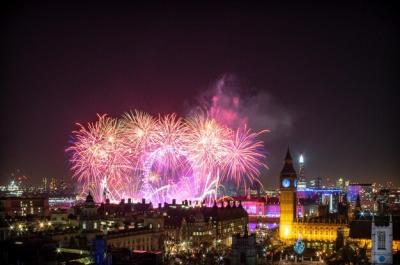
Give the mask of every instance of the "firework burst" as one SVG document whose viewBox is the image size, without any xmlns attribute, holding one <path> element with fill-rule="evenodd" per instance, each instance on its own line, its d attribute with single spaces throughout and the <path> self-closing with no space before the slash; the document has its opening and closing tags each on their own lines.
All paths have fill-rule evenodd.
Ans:
<svg viewBox="0 0 400 265">
<path fill-rule="evenodd" d="M 103 201 L 106 197 L 113 201 L 128 197 L 138 200 L 145 198 L 155 203 L 174 200 L 195 199 L 201 200 L 211 197 L 215 197 L 222 180 L 233 180 L 237 186 L 244 184 L 244 186 L 254 182 L 259 182 L 260 169 L 266 167 L 263 142 L 258 139 L 264 131 L 254 133 L 247 129 L 233 130 L 218 123 L 213 119 L 200 115 L 185 119 L 180 118 L 172 114 L 155 118 L 143 112 L 135 111 L 127 113 L 120 119 L 111 118 L 105 115 L 99 115 L 97 121 L 86 126 L 78 124 L 78 129 L 72 133 L 72 144 L 66 149 L 71 155 L 70 161 L 74 176 L 82 185 L 82 190 L 86 192 L 91 189 L 97 201 Z"/>
</svg>

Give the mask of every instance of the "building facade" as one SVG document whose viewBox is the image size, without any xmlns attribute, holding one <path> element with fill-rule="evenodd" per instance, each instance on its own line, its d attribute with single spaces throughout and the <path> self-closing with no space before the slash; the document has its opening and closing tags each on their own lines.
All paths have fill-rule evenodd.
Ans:
<svg viewBox="0 0 400 265">
<path fill-rule="evenodd" d="M 371 262 L 375 264 L 392 264 L 393 262 L 392 247 L 393 249 L 393 227 L 392 216 L 390 215 L 389 223 L 387 225 L 383 224 L 378 226 L 373 217 L 372 223 L 371 234 L 371 240 L 372 244 L 371 249 Z"/>
<path fill-rule="evenodd" d="M 44 197 L 0 197 L 0 204 L 1 214 L 5 217 L 20 217 L 31 216 L 44 217 L 49 215 L 49 207 L 48 198 Z"/>
<path fill-rule="evenodd" d="M 293 223 L 295 219 L 296 213 L 296 202 L 297 176 L 293 166 L 293 161 L 289 150 L 288 148 L 285 160 L 284 166 L 280 174 L 280 214 L 279 233 L 281 241 L 285 241 L 292 238 L 293 228 Z"/>
</svg>

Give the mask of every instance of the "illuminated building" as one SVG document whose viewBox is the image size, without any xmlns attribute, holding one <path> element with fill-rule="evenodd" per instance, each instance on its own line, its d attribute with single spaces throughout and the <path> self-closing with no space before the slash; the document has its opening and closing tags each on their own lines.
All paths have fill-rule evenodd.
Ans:
<svg viewBox="0 0 400 265">
<path fill-rule="evenodd" d="M 36 216 L 41 217 L 48 216 L 49 212 L 49 207 L 48 198 L 42 197 L 0 197 L 0 207 L 2 210 L 2 215 L 10 217 L 17 217 L 32 216 Z"/>
<path fill-rule="evenodd" d="M 292 243 L 300 237 L 307 241 L 320 241 L 332 244 L 336 239 L 338 229 L 348 230 L 347 227 L 347 220 L 346 216 L 341 216 L 337 214 L 330 214 L 330 204 L 332 204 L 332 197 L 328 196 L 328 204 L 323 204 L 317 200 L 318 206 L 319 208 L 323 207 L 325 209 L 322 213 L 319 209 L 318 217 L 309 217 L 297 218 L 296 213 L 296 209 L 298 208 L 296 194 L 296 185 L 297 179 L 296 172 L 293 167 L 292 158 L 288 149 L 286 156 L 284 166 L 280 175 L 280 216 L 279 235 L 281 240 L 285 242 Z M 317 198 L 324 198 L 324 196 L 320 197 L 317 191 Z M 313 193 L 317 190 L 319 189 L 313 189 Z"/>
<path fill-rule="evenodd" d="M 267 222 L 275 222 L 279 220 L 280 216 L 280 205 L 279 198 L 277 197 L 268 197 L 267 199 L 266 212 Z"/>
<path fill-rule="evenodd" d="M 100 229 L 99 218 L 97 212 L 97 208 L 90 192 L 89 193 L 83 206 L 81 209 L 81 213 L 79 215 L 79 226 L 81 230 L 85 230 L 89 231 L 94 230 L 98 230 Z"/>
<path fill-rule="evenodd" d="M 57 180 L 55 178 L 51 178 L 49 184 L 49 189 L 50 191 L 54 191 L 57 190 Z"/>
<path fill-rule="evenodd" d="M 211 220 L 206 218 L 203 207 L 186 207 L 186 203 L 176 207 L 168 207 L 174 205 L 166 205 L 163 210 L 165 214 L 164 219 L 164 225 L 166 237 L 169 241 L 176 243 L 181 243 L 183 248 L 191 246 L 200 246 L 200 244 L 207 242 L 212 245 L 215 236 L 215 232 L 213 228 L 213 224 Z"/>
<path fill-rule="evenodd" d="M 72 207 L 75 205 L 76 201 L 76 196 L 72 195 L 74 194 L 67 195 L 63 195 L 61 194 L 57 196 L 49 196 L 49 204 L 52 209 L 59 208 L 63 209 L 67 209 Z"/>
<path fill-rule="evenodd" d="M 48 180 L 47 182 L 47 177 L 43 177 L 42 180 L 42 187 L 43 191 L 47 191 L 47 184 Z"/>
<path fill-rule="evenodd" d="M 322 187 L 322 178 L 320 177 L 315 177 L 317 178 L 310 179 L 309 182 L 309 187 L 313 188 L 317 188 L 318 189 Z"/>
<path fill-rule="evenodd" d="M 304 190 L 307 186 L 307 181 L 305 177 L 304 166 L 304 158 L 302 154 L 301 154 L 299 158 L 299 173 L 298 188 L 297 186 L 298 191 L 297 194 L 299 198 L 304 198 L 304 193 L 301 191 Z"/>
<path fill-rule="evenodd" d="M 347 189 L 349 185 L 349 181 L 344 179 L 345 178 L 340 177 L 336 182 L 336 188 L 342 189 L 342 191 L 347 191 Z"/>
<path fill-rule="evenodd" d="M 280 177 L 280 222 L 279 229 L 280 239 L 285 241 L 292 238 L 292 231 L 293 223 L 295 219 L 296 211 L 296 194 L 297 176 L 295 171 L 293 167 L 293 161 L 289 150 L 288 148 L 283 169 L 281 170 Z"/>
<path fill-rule="evenodd" d="M 400 216 L 389 216 L 379 215 L 377 216 L 371 216 L 361 219 L 351 221 L 350 226 L 350 231 L 348 241 L 355 243 L 360 247 L 366 247 L 367 253 L 371 258 L 371 262 L 374 264 L 392 264 L 390 261 L 393 253 L 397 252 L 400 248 Z"/>
<path fill-rule="evenodd" d="M 241 201 L 241 204 L 248 214 L 250 219 L 259 217 L 260 218 L 265 217 L 267 214 L 266 208 L 267 200 L 265 197 L 257 197 L 244 196 L 240 197 L 233 197 L 233 199 L 237 201 Z"/>
<path fill-rule="evenodd" d="M 14 180 L 11 180 L 9 184 L 7 185 L 6 190 L 6 194 L 9 196 L 14 196 L 18 197 L 22 195 L 23 191 L 19 182 Z"/>
<path fill-rule="evenodd" d="M 235 201 L 228 201 L 225 207 L 222 203 L 219 207 L 215 201 L 213 207 L 197 206 L 190 205 L 186 201 L 181 205 L 176 204 L 173 199 L 173 204 L 165 204 L 163 210 L 165 213 L 165 228 L 168 238 L 176 242 L 184 242 L 189 241 L 194 243 L 207 242 L 214 245 L 218 243 L 223 245 L 230 246 L 232 242 L 232 235 L 238 233 L 243 234 L 248 224 L 248 214 L 243 208 L 241 204 L 237 205 Z"/>
<path fill-rule="evenodd" d="M 354 206 L 358 195 L 359 197 L 360 195 L 361 205 L 363 209 L 367 209 L 372 210 L 374 207 L 374 196 L 372 184 L 368 183 L 350 183 L 348 187 L 348 199 L 352 204 Z"/>
</svg>

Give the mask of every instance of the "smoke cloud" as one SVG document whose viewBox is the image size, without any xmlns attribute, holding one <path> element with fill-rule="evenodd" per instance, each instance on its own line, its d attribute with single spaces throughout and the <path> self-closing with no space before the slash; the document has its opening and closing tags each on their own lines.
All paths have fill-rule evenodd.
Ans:
<svg viewBox="0 0 400 265">
<path fill-rule="evenodd" d="M 294 115 L 286 108 L 282 105 L 270 94 L 264 90 L 258 90 L 250 94 L 249 89 L 242 87 L 237 77 L 233 75 L 227 74 L 220 78 L 207 90 L 200 95 L 198 100 L 202 111 L 206 111 L 208 116 L 223 124 L 235 129 L 246 126 L 254 130 L 259 130 L 266 129 L 270 130 L 268 137 L 269 142 L 270 140 L 289 136 L 293 126 Z M 191 111 L 198 111 L 200 108 Z"/>
</svg>

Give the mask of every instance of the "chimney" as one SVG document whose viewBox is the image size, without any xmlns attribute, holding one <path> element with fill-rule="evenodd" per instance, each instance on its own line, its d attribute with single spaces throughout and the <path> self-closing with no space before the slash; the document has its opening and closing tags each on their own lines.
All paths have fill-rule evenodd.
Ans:
<svg viewBox="0 0 400 265">
<path fill-rule="evenodd" d="M 162 205 L 161 203 L 158 203 L 158 208 L 161 209 Z"/>
<path fill-rule="evenodd" d="M 142 204 L 145 204 L 145 198 L 142 198 Z"/>
<path fill-rule="evenodd" d="M 176 199 L 172 199 L 172 204 L 175 205 L 176 205 Z"/>
<path fill-rule="evenodd" d="M 132 203 L 131 198 L 128 198 L 128 203 L 131 204 Z"/>
<path fill-rule="evenodd" d="M 110 200 L 108 199 L 106 199 L 106 204 L 110 204 Z"/>
<path fill-rule="evenodd" d="M 125 202 L 125 200 L 123 199 L 121 199 L 121 204 L 124 204 Z"/>
</svg>

